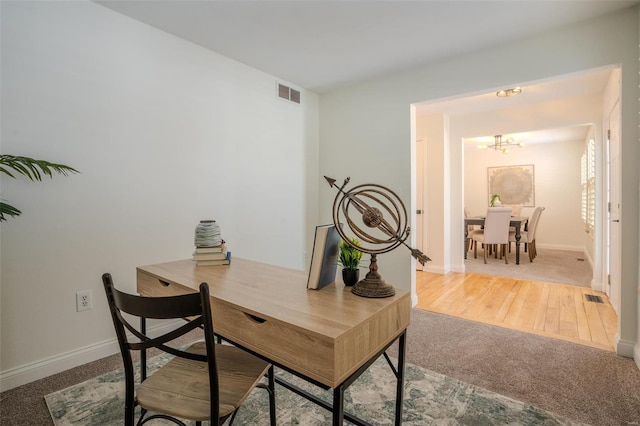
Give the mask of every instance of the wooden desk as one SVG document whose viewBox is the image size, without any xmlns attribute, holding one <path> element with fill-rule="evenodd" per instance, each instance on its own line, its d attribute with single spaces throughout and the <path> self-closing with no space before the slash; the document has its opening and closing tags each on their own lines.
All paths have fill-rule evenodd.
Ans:
<svg viewBox="0 0 640 426">
<path fill-rule="evenodd" d="M 510 226 L 515 228 L 516 250 L 516 264 L 520 264 L 520 244 L 522 224 L 527 225 L 529 217 L 511 217 Z M 465 240 L 464 248 L 465 246 L 464 259 L 468 258 L 467 257 L 467 253 L 469 249 L 468 242 L 468 225 L 480 225 L 484 226 L 485 217 L 466 217 L 464 224 L 464 232 Z"/>
<path fill-rule="evenodd" d="M 343 416 L 351 421 L 350 416 L 343 414 L 343 391 L 395 341 L 399 340 L 398 380 L 396 408 L 396 424 L 400 424 L 401 418 L 405 337 L 410 318 L 410 296 L 408 291 L 396 289 L 396 296 L 380 299 L 362 298 L 351 293 L 350 288 L 333 284 L 318 291 L 306 289 L 307 274 L 303 272 L 234 258 L 230 266 L 199 266 L 191 259 L 146 266 L 137 268 L 137 287 L 139 294 L 147 296 L 163 296 L 196 292 L 201 282 L 208 282 L 211 291 L 214 331 L 225 339 L 246 349 L 282 368 L 321 386 L 334 388 L 333 425 L 342 424 Z"/>
</svg>

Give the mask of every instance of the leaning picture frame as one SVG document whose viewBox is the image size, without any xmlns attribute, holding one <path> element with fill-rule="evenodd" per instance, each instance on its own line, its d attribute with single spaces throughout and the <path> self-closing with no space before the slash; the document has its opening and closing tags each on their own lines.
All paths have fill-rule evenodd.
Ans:
<svg viewBox="0 0 640 426">
<path fill-rule="evenodd" d="M 525 207 L 535 207 L 535 174 L 534 165 L 528 165 L 507 166 L 499 167 L 487 167 L 488 181 L 488 195 L 489 199 L 493 194 L 499 194 L 501 203 L 505 205 L 517 205 Z"/>
</svg>

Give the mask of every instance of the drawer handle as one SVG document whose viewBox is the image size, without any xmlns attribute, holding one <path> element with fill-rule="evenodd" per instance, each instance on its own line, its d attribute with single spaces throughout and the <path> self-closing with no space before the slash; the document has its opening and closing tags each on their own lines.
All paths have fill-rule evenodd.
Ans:
<svg viewBox="0 0 640 426">
<path fill-rule="evenodd" d="M 162 285 L 166 287 L 170 286 L 170 283 L 166 281 L 160 280 L 159 281 L 161 284 Z"/>
<path fill-rule="evenodd" d="M 249 319 L 257 323 L 261 324 L 267 321 L 265 320 L 267 319 L 263 319 L 254 315 L 246 313 L 244 313 Z"/>
</svg>

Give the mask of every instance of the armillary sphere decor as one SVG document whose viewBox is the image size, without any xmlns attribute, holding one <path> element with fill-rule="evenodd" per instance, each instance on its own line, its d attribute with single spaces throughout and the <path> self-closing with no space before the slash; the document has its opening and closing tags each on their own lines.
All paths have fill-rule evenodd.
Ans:
<svg viewBox="0 0 640 426">
<path fill-rule="evenodd" d="M 383 186 L 375 184 L 365 184 L 356 186 L 347 192 L 343 190 L 350 180 L 348 176 L 340 188 L 335 184 L 337 180 L 324 176 L 330 186 L 339 189 L 333 204 L 333 220 L 340 235 L 345 242 L 358 250 L 371 255 L 369 271 L 364 279 L 356 283 L 352 288 L 353 293 L 361 297 L 380 298 L 392 296 L 396 293 L 394 287 L 386 282 L 378 272 L 377 259 L 377 254 L 388 252 L 403 244 L 411 250 L 411 254 L 423 265 L 430 259 L 419 250 L 411 248 L 405 241 L 409 237 L 410 233 L 406 208 L 400 199 L 394 192 Z M 339 223 L 346 223 L 349 228 L 361 242 L 361 246 L 356 246 L 351 243 L 351 238 L 346 235 Z"/>
</svg>

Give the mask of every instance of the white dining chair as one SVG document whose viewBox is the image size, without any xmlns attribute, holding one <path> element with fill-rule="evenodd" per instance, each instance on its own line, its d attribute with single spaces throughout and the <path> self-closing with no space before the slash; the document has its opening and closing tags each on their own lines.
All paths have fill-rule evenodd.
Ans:
<svg viewBox="0 0 640 426">
<path fill-rule="evenodd" d="M 537 256 L 537 252 L 535 244 L 536 232 L 538 227 L 539 221 L 541 214 L 545 209 L 545 207 L 536 207 L 527 226 L 527 231 L 521 234 L 520 243 L 524 243 L 526 245 L 529 256 L 530 262 L 533 262 L 533 259 Z M 515 232 L 509 232 L 509 242 L 516 242 L 515 236 Z"/>
<path fill-rule="evenodd" d="M 484 263 L 487 264 L 487 251 L 490 245 L 494 245 L 499 246 L 501 255 L 504 256 L 505 263 L 508 263 L 506 248 L 509 242 L 509 226 L 511 218 L 512 209 L 509 207 L 489 207 L 487 211 L 483 232 L 474 232 L 471 238 L 475 241 L 474 252 L 474 258 L 477 258 L 477 244 L 483 244 L 484 252 Z"/>
</svg>

